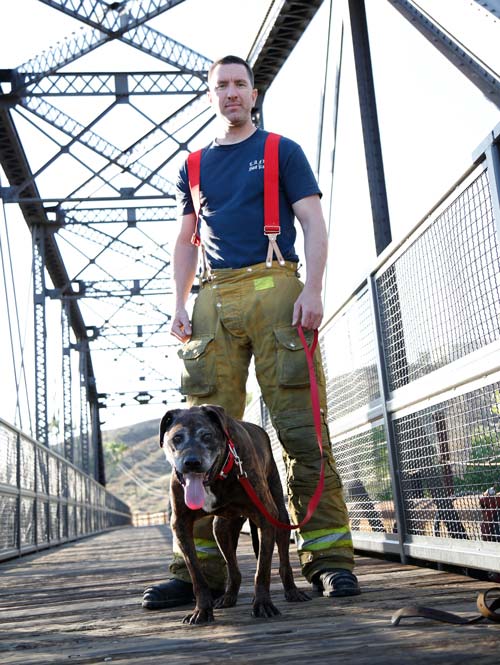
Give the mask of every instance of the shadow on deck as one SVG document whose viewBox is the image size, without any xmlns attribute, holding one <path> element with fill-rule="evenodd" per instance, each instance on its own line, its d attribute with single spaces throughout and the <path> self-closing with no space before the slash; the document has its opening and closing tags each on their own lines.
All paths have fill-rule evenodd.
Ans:
<svg viewBox="0 0 500 665">
<path fill-rule="evenodd" d="M 475 600 L 478 592 L 492 585 L 465 576 L 359 556 L 356 569 L 363 591 L 362 596 L 334 600 L 317 596 L 309 603 L 289 604 L 284 601 L 276 570 L 273 570 L 273 598 L 283 615 L 266 621 L 251 618 L 252 581 L 255 564 L 249 537 L 242 534 L 238 557 L 244 578 L 238 606 L 216 612 L 216 623 L 201 627 L 184 626 L 181 621 L 187 610 L 144 611 L 140 604 L 143 588 L 150 583 L 166 579 L 171 540 L 167 527 L 128 527 L 99 535 L 55 549 L 0 564 L 0 663 L 5 664 L 115 663 L 165 663 L 169 665 L 225 663 L 294 664 L 350 663 L 374 665 L 392 663 L 496 663 L 500 647 L 500 624 L 485 623 L 464 627 L 408 618 L 397 627 L 391 627 L 391 614 L 406 604 L 422 604 L 464 614 L 476 614 Z M 308 586 L 298 572 L 296 557 L 292 556 L 299 586 L 307 590 Z"/>
</svg>

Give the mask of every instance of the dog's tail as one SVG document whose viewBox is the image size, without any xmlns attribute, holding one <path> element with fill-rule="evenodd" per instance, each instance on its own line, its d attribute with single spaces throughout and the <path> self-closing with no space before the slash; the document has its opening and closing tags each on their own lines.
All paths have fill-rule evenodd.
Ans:
<svg viewBox="0 0 500 665">
<path fill-rule="evenodd" d="M 260 549 L 260 544 L 259 539 L 258 530 L 255 524 L 250 520 L 249 521 L 250 529 L 253 549 L 256 559 L 258 558 Z"/>
</svg>

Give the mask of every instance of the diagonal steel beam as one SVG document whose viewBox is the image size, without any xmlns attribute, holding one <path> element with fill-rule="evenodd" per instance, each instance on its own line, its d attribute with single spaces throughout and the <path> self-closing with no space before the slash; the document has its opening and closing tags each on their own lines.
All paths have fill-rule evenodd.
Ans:
<svg viewBox="0 0 500 665">
<path fill-rule="evenodd" d="M 112 39 L 118 38 L 128 30 L 136 29 L 143 23 L 185 0 L 150 0 L 146 3 L 138 2 L 115 2 L 116 9 L 100 0 L 81 1 L 77 0 L 38 0 L 91 26 L 91 30 L 82 30 L 70 37 L 65 38 L 54 47 L 31 59 L 14 70 L 12 80 L 12 91 L 19 94 L 26 86 L 39 81 L 48 75 L 67 65 Z"/>
<path fill-rule="evenodd" d="M 142 265 L 150 267 L 156 270 L 162 270 L 170 264 L 170 260 L 151 254 L 146 254 L 142 248 L 131 244 L 123 240 L 117 235 L 111 235 L 88 225 L 75 224 L 65 230 L 67 232 L 86 239 L 99 246 L 101 250 L 90 258 L 92 265 L 106 251 L 118 254 L 139 262 Z"/>
<path fill-rule="evenodd" d="M 130 155 L 124 153 L 118 148 L 99 135 L 92 131 L 60 110 L 39 98 L 23 99 L 22 106 L 72 138 L 77 137 L 78 141 L 138 178 L 144 184 L 148 184 L 155 188 L 162 194 L 173 197 L 175 193 L 174 186 L 169 181 L 155 173 L 149 168 L 136 161 L 131 161 Z"/>
<path fill-rule="evenodd" d="M 500 0 L 475 0 L 476 3 L 488 11 L 492 14 L 497 18 L 500 18 Z"/>
<path fill-rule="evenodd" d="M 484 94 L 486 98 L 500 108 L 500 74 L 491 69 L 442 26 L 430 15 L 422 10 L 416 3 L 410 0 L 388 0 L 393 7 L 403 16 L 464 75 Z"/>
<path fill-rule="evenodd" d="M 118 2 L 110 2 L 103 0 L 39 0 L 40 2 L 99 29 L 103 29 L 112 33 L 120 33 L 124 28 L 128 29 L 145 22 L 159 15 L 169 9 L 184 2 L 184 0 L 122 0 Z"/>
</svg>

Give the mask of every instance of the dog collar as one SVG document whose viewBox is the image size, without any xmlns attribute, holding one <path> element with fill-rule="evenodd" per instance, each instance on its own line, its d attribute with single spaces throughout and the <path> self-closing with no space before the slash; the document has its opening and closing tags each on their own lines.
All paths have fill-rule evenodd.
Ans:
<svg viewBox="0 0 500 665">
<path fill-rule="evenodd" d="M 246 473 L 244 472 L 242 467 L 242 463 L 238 455 L 235 447 L 227 431 L 226 432 L 228 453 L 222 469 L 217 476 L 216 479 L 225 479 L 236 462 L 239 468 L 238 478 L 246 477 Z"/>
<path fill-rule="evenodd" d="M 235 458 L 234 451 L 233 453 L 234 448 L 228 443 L 227 448 L 228 450 L 225 462 L 221 470 L 215 479 L 226 479 L 229 473 L 234 466 Z"/>
</svg>

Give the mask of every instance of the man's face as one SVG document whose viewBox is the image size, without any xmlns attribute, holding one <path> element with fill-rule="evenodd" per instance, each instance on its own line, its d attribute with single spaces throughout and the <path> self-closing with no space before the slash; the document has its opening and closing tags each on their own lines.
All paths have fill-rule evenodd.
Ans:
<svg viewBox="0 0 500 665">
<path fill-rule="evenodd" d="M 251 117 L 251 112 L 257 96 L 257 90 L 252 88 L 245 66 L 240 64 L 224 64 L 216 67 L 210 76 L 208 96 L 211 104 L 218 116 L 222 118 L 227 125 L 236 127 L 245 124 Z"/>
</svg>

